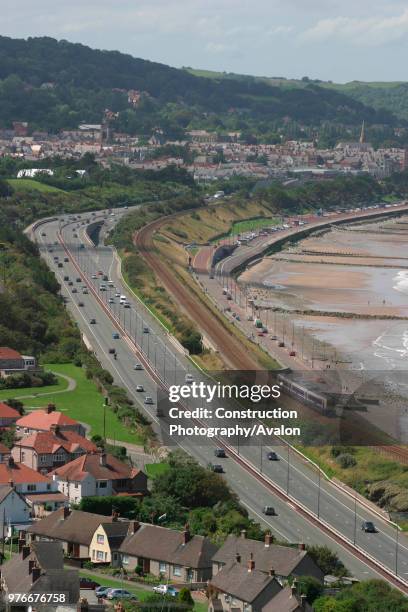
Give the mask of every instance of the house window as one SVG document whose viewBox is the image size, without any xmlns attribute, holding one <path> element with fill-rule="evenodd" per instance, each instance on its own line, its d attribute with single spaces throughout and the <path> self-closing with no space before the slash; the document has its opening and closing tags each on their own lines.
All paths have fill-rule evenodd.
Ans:
<svg viewBox="0 0 408 612">
<path fill-rule="evenodd" d="M 178 565 L 174 565 L 176 566 L 173 566 L 173 572 L 174 576 L 181 577 L 182 573 L 182 567 Z"/>
<path fill-rule="evenodd" d="M 48 483 L 46 486 L 46 487 L 48 491 L 51 490 L 51 484 Z"/>
<path fill-rule="evenodd" d="M 65 459 L 65 455 L 60 453 L 55 455 L 54 456 L 54 461 L 57 462 L 63 462 Z"/>
<path fill-rule="evenodd" d="M 101 488 L 107 488 L 107 481 L 99 481 L 98 485 L 100 489 Z"/>
<path fill-rule="evenodd" d="M 105 560 L 104 559 L 104 552 L 102 551 L 97 551 L 97 559 L 101 561 Z"/>
<path fill-rule="evenodd" d="M 115 482 L 117 488 L 125 488 L 127 485 L 127 480 L 125 479 L 120 479 Z"/>
<path fill-rule="evenodd" d="M 164 562 L 159 562 L 159 572 L 162 573 L 166 573 L 167 571 L 167 564 Z"/>
<path fill-rule="evenodd" d="M 126 565 L 129 564 L 129 559 L 128 555 L 122 555 L 122 564 Z"/>
<path fill-rule="evenodd" d="M 27 491 L 32 492 L 36 491 L 36 485 L 34 484 L 28 484 L 27 487 Z"/>
<path fill-rule="evenodd" d="M 102 534 L 97 534 L 97 543 L 100 544 L 104 544 L 104 535 Z"/>
<path fill-rule="evenodd" d="M 46 463 L 47 461 L 47 456 L 43 454 L 39 456 L 40 463 Z M 24 456 L 24 453 L 23 454 Z"/>
</svg>

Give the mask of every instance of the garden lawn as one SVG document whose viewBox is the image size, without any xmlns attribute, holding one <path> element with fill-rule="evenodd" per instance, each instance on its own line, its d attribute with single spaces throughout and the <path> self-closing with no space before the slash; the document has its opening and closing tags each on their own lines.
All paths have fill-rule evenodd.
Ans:
<svg viewBox="0 0 408 612">
<path fill-rule="evenodd" d="M 165 473 L 169 468 L 169 464 L 164 462 L 160 463 L 156 463 L 146 464 L 145 467 L 145 471 L 149 478 L 153 479 Z"/>
<path fill-rule="evenodd" d="M 103 435 L 103 404 L 104 398 L 97 388 L 93 381 L 86 379 L 85 370 L 72 364 L 48 364 L 44 367 L 57 373 L 61 373 L 76 380 L 76 388 L 71 391 L 47 395 L 43 397 L 28 398 L 23 401 L 26 412 L 31 408 L 40 408 L 49 403 L 54 403 L 58 409 L 74 419 L 86 424 L 90 427 L 89 435 Z M 108 406 L 106 412 L 106 438 L 114 439 L 118 442 L 124 442 L 136 444 L 140 443 L 140 438 L 121 422 Z M 18 397 L 9 391 L 6 397 Z"/>
</svg>

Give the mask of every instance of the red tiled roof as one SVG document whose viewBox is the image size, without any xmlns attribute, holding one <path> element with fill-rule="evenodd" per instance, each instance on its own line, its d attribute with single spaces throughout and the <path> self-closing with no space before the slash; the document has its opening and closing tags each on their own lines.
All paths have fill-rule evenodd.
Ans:
<svg viewBox="0 0 408 612">
<path fill-rule="evenodd" d="M 58 411 L 53 411 L 49 413 L 45 410 L 40 409 L 31 412 L 18 420 L 16 424 L 20 427 L 25 427 L 31 429 L 43 430 L 48 431 L 52 425 L 57 425 L 61 426 L 68 425 L 76 425 L 79 423 L 66 415 Z"/>
<path fill-rule="evenodd" d="M 51 431 L 43 431 L 34 433 L 19 440 L 15 443 L 15 446 L 35 449 L 38 454 L 49 453 L 55 453 L 58 449 L 62 447 L 69 453 L 73 453 L 81 448 L 89 452 L 97 452 L 97 446 L 91 441 L 75 432 L 69 431 L 59 431 L 55 433 Z"/>
<path fill-rule="evenodd" d="M 21 463 L 17 463 L 13 462 L 10 466 L 9 463 L 0 463 L 0 485 L 7 484 L 11 481 L 16 484 L 43 482 L 51 482 L 50 478 L 47 477 Z"/>
<path fill-rule="evenodd" d="M 89 453 L 78 458 L 54 470 L 51 474 L 55 474 L 62 479 L 79 481 L 85 478 L 90 473 L 96 480 L 110 480 L 132 478 L 138 473 L 138 471 L 109 454 L 106 454 L 106 461 L 105 465 L 101 465 L 101 453 Z"/>
<path fill-rule="evenodd" d="M 22 359 L 22 358 L 21 354 L 16 351 L 15 350 L 8 347 L 0 347 L 0 360 L 3 359 Z"/>
<path fill-rule="evenodd" d="M 15 409 L 2 402 L 0 402 L 0 418 L 13 418 L 17 419 L 20 417 L 20 413 Z"/>
</svg>

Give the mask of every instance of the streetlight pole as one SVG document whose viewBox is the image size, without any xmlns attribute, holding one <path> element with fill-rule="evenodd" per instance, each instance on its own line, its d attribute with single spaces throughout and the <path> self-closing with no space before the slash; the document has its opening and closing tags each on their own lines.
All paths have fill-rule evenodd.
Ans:
<svg viewBox="0 0 408 612">
<path fill-rule="evenodd" d="M 353 542 L 354 546 L 356 544 L 357 526 L 357 499 L 355 494 L 354 499 L 354 527 Z"/>
<path fill-rule="evenodd" d="M 288 442 L 287 444 L 287 484 L 286 491 L 288 495 L 289 493 L 290 473 L 290 447 Z"/>
<path fill-rule="evenodd" d="M 320 504 L 321 486 L 321 471 L 319 466 L 318 469 L 318 494 L 317 513 L 317 517 L 320 518 Z"/>
</svg>

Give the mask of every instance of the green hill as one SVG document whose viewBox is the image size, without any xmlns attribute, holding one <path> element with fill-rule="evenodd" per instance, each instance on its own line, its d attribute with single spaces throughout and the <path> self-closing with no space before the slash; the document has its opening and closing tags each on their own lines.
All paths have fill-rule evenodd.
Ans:
<svg viewBox="0 0 408 612">
<path fill-rule="evenodd" d="M 150 133 L 158 126 L 170 137 L 181 137 L 186 129 L 203 128 L 222 130 L 238 130 L 260 135 L 275 133 L 285 118 L 285 126 L 293 122 L 291 135 L 301 134 L 299 126 L 318 126 L 325 122 L 341 126 L 358 126 L 364 118 L 368 124 L 394 126 L 398 124 L 397 118 L 387 110 L 377 110 L 342 92 L 310 82 L 299 86 L 284 87 L 273 80 L 234 75 L 228 79 L 223 73 L 200 72 L 196 76 L 185 69 L 178 69 L 113 51 L 94 50 L 81 44 L 75 44 L 46 37 L 23 40 L 0 37 L 0 127 L 10 127 L 13 121 L 28 121 L 32 127 L 57 131 L 63 128 L 75 128 L 81 122 L 100 123 L 106 107 L 119 114 L 115 124 L 116 129 L 130 133 Z M 130 88 L 144 93 L 136 109 L 129 104 L 127 92 Z"/>
</svg>

